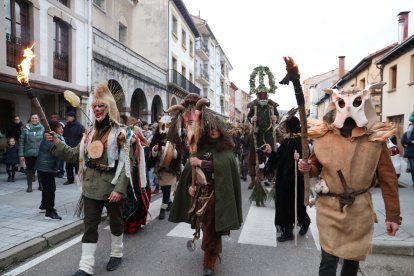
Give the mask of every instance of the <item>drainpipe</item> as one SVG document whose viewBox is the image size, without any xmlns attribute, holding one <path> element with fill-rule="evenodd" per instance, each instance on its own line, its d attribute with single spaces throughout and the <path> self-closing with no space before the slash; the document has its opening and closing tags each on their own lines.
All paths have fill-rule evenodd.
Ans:
<svg viewBox="0 0 414 276">
<path fill-rule="evenodd" d="M 167 26 L 167 62 L 166 77 L 167 75 L 166 86 L 167 98 L 166 109 L 168 109 L 170 105 L 170 92 L 167 85 L 169 81 L 170 73 L 169 67 L 170 55 L 170 38 L 169 40 L 170 32 L 170 19 L 171 21 L 170 14 L 170 4 L 171 0 L 168 1 L 167 10 L 167 21 L 168 19 Z"/>
<path fill-rule="evenodd" d="M 92 0 L 90 0 L 85 2 L 87 13 L 87 45 L 87 75 L 86 77 L 88 97 L 87 102 L 87 107 L 91 106 L 91 97 L 90 97 L 92 82 Z M 89 117 L 91 117 L 90 110 L 90 108 L 85 109 Z M 88 125 L 89 123 L 88 121 L 88 123 L 83 125 Z M 83 121 L 86 121 L 86 117 L 85 120 Z"/>
</svg>

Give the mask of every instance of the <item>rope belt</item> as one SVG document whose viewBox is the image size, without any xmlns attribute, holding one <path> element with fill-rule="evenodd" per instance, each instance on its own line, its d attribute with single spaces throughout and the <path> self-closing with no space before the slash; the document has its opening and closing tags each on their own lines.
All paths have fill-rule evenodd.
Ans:
<svg viewBox="0 0 414 276">
<path fill-rule="evenodd" d="M 107 167 L 109 166 L 104 164 L 100 164 L 92 163 L 89 162 L 85 165 L 89 168 L 91 168 L 97 170 L 101 172 L 110 172 L 115 170 L 115 168 L 111 167 Z"/>
<path fill-rule="evenodd" d="M 324 196 L 329 196 L 338 197 L 339 199 L 339 206 L 342 213 L 344 208 L 347 204 L 348 206 L 352 205 L 355 200 L 356 196 L 363 194 L 367 192 L 372 188 L 375 183 L 373 182 L 370 187 L 367 188 L 362 190 L 356 191 L 351 191 L 350 193 L 348 185 L 346 183 L 345 178 L 342 173 L 341 170 L 338 170 L 337 173 L 340 179 L 344 192 L 340 194 L 338 193 L 329 192 L 326 194 L 318 194 Z"/>
</svg>

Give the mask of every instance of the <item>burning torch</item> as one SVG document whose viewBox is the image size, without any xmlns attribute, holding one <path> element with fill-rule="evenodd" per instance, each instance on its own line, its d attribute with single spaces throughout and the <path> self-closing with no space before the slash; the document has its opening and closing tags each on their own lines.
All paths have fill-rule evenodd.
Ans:
<svg viewBox="0 0 414 276">
<path fill-rule="evenodd" d="M 50 132 L 50 127 L 43 110 L 36 96 L 29 83 L 29 76 L 31 64 L 31 60 L 35 57 L 32 50 L 34 44 L 29 48 L 25 48 L 23 55 L 23 61 L 16 67 L 17 73 L 17 79 L 24 87 L 26 93 L 30 100 L 33 107 L 40 118 L 40 122 L 44 127 L 46 132 Z"/>
</svg>

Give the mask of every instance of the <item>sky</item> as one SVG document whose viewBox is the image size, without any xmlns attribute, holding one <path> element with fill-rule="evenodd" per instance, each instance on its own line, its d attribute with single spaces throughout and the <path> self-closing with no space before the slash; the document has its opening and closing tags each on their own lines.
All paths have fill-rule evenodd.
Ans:
<svg viewBox="0 0 414 276">
<path fill-rule="evenodd" d="M 338 68 L 338 56 L 345 56 L 345 69 L 350 70 L 365 57 L 372 53 L 398 41 L 398 13 L 402 11 L 410 11 L 409 20 L 408 35 L 412 35 L 414 31 L 414 0 L 350 0 L 346 1 L 324 0 L 293 0 L 287 1 L 265 0 L 183 0 L 190 14 L 197 15 L 206 20 L 234 69 L 230 72 L 230 80 L 238 87 L 248 92 L 250 75 L 254 68 L 260 65 L 268 66 L 274 75 L 278 87 L 275 94 L 270 97 L 280 104 L 279 110 L 289 110 L 296 105 L 294 94 L 292 86 L 283 86 L 278 83 L 286 74 L 283 56 L 291 56 L 299 66 L 302 81 L 313 76 L 325 73 Z"/>
</svg>

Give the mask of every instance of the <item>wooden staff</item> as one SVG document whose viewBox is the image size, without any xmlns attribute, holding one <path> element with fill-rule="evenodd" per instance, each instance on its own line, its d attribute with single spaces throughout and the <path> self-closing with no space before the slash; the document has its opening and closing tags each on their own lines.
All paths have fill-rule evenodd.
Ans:
<svg viewBox="0 0 414 276">
<path fill-rule="evenodd" d="M 294 90 L 299 112 L 301 125 L 301 138 L 302 154 L 301 158 L 306 162 L 307 162 L 309 155 L 309 146 L 307 137 L 307 119 L 305 106 L 305 102 L 302 87 L 300 81 L 300 77 L 299 70 L 297 65 L 291 57 L 283 57 L 286 64 L 287 75 L 279 83 L 287 86 L 291 81 L 294 87 Z M 309 205 L 309 172 L 304 172 L 304 205 L 307 206 Z"/>
<path fill-rule="evenodd" d="M 295 171 L 295 196 L 294 201 L 295 213 L 295 217 L 294 222 L 295 220 L 295 226 L 294 230 L 295 234 L 294 239 L 295 245 L 297 248 L 297 193 L 297 179 L 298 181 L 297 174 L 297 161 L 298 160 L 294 159 L 295 165 L 294 163 Z M 296 149 L 295 151 L 295 155 L 297 153 Z"/>
</svg>

